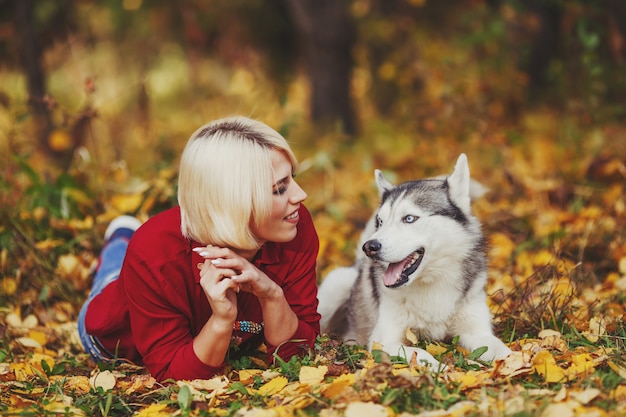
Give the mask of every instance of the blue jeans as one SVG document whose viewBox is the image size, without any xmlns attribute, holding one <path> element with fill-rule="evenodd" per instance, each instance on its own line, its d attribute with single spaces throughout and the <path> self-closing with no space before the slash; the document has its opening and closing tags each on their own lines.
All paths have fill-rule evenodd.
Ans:
<svg viewBox="0 0 626 417">
<path fill-rule="evenodd" d="M 95 274 L 92 285 L 92 289 L 88 298 L 82 307 L 78 317 L 78 330 L 81 341 L 85 349 L 91 356 L 95 362 L 111 362 L 116 356 L 104 348 L 95 337 L 88 334 L 85 327 L 85 319 L 87 310 L 91 301 L 102 292 L 105 287 L 112 282 L 118 279 L 126 252 L 128 245 L 128 239 L 122 237 L 118 237 L 109 241 L 104 247 L 100 256 L 100 264 Z"/>
</svg>

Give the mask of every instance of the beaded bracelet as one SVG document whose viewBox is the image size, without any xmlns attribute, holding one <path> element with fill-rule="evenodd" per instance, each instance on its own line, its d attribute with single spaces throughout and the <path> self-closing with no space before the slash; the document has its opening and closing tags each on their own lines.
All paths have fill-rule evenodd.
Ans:
<svg viewBox="0 0 626 417">
<path fill-rule="evenodd" d="M 256 334 L 260 334 L 263 330 L 263 323 L 260 324 L 252 321 L 240 320 L 242 321 L 236 321 L 233 325 L 233 330 L 246 332 Z"/>
</svg>

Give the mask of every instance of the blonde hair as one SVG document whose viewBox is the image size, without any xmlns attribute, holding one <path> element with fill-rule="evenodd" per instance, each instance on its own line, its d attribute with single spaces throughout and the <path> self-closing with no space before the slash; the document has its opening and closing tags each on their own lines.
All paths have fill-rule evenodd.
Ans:
<svg viewBox="0 0 626 417">
<path fill-rule="evenodd" d="M 178 181 L 178 199 L 181 211 L 181 228 L 183 236 L 201 243 L 247 250 L 260 248 L 260 242 L 250 229 L 251 222 L 258 224 L 269 216 L 271 211 L 273 178 L 271 155 L 272 150 L 282 152 L 290 161 L 295 171 L 297 161 L 286 140 L 278 133 L 264 123 L 244 117 L 238 116 L 213 121 L 201 127 L 192 134 L 181 156 Z"/>
</svg>

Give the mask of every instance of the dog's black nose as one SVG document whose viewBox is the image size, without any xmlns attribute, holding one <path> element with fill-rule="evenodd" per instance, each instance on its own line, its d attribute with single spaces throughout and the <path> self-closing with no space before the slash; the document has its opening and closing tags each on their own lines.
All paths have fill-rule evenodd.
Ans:
<svg viewBox="0 0 626 417">
<path fill-rule="evenodd" d="M 380 242 L 379 241 L 374 239 L 375 240 L 369 240 L 364 243 L 362 247 L 362 249 L 367 256 L 369 257 L 373 257 L 377 255 L 377 254 L 380 250 L 382 246 Z"/>
</svg>

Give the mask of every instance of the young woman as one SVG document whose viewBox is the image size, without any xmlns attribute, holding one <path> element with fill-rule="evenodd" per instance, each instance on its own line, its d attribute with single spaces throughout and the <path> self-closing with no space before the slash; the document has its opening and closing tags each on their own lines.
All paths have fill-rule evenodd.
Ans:
<svg viewBox="0 0 626 417">
<path fill-rule="evenodd" d="M 284 138 L 265 124 L 242 116 L 212 121 L 192 134 L 182 154 L 178 182 L 178 206 L 156 215 L 140 227 L 135 218 L 124 216 L 112 221 L 105 234 L 106 242 L 94 280 L 92 291 L 79 316 L 79 333 L 86 349 L 96 361 L 109 361 L 121 358 L 144 364 L 157 380 L 208 378 L 222 371 L 230 348 L 244 343 L 265 342 L 270 356 L 276 353 L 285 360 L 310 348 L 319 332 L 319 315 L 317 311 L 316 262 L 319 242 L 309 213 L 302 203 L 307 195 L 293 179 L 297 161 Z"/>
</svg>

